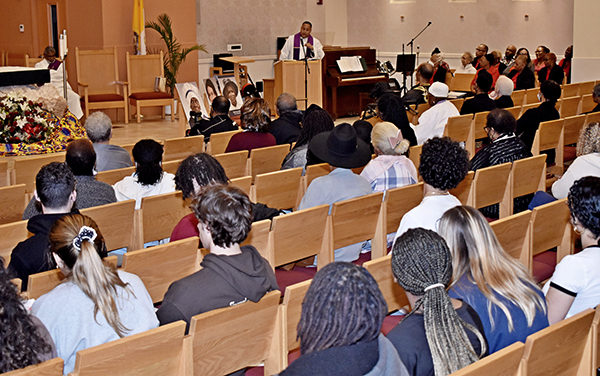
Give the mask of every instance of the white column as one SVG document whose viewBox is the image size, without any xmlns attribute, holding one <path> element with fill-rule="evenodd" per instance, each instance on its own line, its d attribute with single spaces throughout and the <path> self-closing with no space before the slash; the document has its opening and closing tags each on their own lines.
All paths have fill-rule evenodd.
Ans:
<svg viewBox="0 0 600 376">
<path fill-rule="evenodd" d="M 574 0 L 574 12 L 573 33 L 574 55 L 572 63 L 571 81 L 575 83 L 600 79 L 600 39 L 598 35 L 598 20 L 600 16 L 600 1 L 596 0 Z"/>
</svg>

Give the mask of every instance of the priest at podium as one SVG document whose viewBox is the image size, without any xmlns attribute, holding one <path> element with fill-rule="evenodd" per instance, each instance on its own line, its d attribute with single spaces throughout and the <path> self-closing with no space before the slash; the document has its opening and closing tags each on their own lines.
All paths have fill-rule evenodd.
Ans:
<svg viewBox="0 0 600 376">
<path fill-rule="evenodd" d="M 312 27 L 312 23 L 305 20 L 301 26 L 300 32 L 288 38 L 281 52 L 280 60 L 304 60 L 305 58 L 310 59 L 321 59 L 324 57 L 323 46 L 319 40 L 311 36 Z"/>
</svg>

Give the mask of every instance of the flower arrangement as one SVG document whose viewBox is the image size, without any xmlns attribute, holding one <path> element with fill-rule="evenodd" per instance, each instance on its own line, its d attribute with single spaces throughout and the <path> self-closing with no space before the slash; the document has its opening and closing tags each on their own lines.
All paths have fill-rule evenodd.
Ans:
<svg viewBox="0 0 600 376">
<path fill-rule="evenodd" d="M 41 103 L 30 100 L 20 95 L 8 95 L 0 100 L 0 143 L 26 143 L 28 144 L 42 141 L 52 134 L 54 126 L 53 122 L 48 121 L 49 116 L 48 112 L 43 109 Z"/>
</svg>

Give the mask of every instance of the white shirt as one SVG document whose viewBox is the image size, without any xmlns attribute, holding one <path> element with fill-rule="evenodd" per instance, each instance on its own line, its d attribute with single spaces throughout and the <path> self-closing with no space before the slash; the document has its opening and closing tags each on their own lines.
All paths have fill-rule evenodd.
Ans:
<svg viewBox="0 0 600 376">
<path fill-rule="evenodd" d="M 171 173 L 163 172 L 163 176 L 160 181 L 153 185 L 143 185 L 137 182 L 137 177 L 135 173 L 131 176 L 126 177 L 122 180 L 114 184 L 113 187 L 116 195 L 117 201 L 123 201 L 132 199 L 136 200 L 135 210 L 140 209 L 141 203 L 141 199 L 145 197 L 174 192 L 176 189 L 174 179 L 175 176 Z"/>
<path fill-rule="evenodd" d="M 288 37 L 288 38 L 281 52 L 280 56 L 280 60 L 293 60 L 294 36 L 296 35 L 292 35 Z M 322 43 L 318 39 L 313 37 L 313 50 L 314 54 L 311 60 L 316 59 L 323 59 L 324 55 Z M 309 47 L 303 47 L 303 45 L 308 42 L 308 38 L 301 38 L 301 42 L 299 56 L 299 60 L 304 59 L 305 55 L 305 50 Z"/>
<path fill-rule="evenodd" d="M 576 158 L 563 176 L 552 185 L 552 195 L 558 199 L 566 198 L 570 188 L 576 180 L 586 176 L 591 176 L 600 177 L 600 153 L 591 153 Z"/>
<path fill-rule="evenodd" d="M 588 308 L 593 308 L 600 304 L 600 276 L 597 271 L 600 270 L 600 247 L 588 247 L 578 254 L 565 256 L 557 266 L 549 282 L 543 288 L 544 293 L 547 294 L 551 283 L 576 295 L 574 300 L 565 318 L 568 318 Z"/>
<path fill-rule="evenodd" d="M 424 197 L 420 204 L 405 214 L 401 221 L 395 236 L 394 241 L 405 232 L 410 229 L 420 227 L 431 230 L 437 231 L 437 225 L 441 217 L 446 211 L 462 204 L 455 196 L 450 194 L 446 195 L 433 195 Z"/>
<path fill-rule="evenodd" d="M 475 74 L 477 71 L 470 63 L 465 66 L 460 65 L 455 71 L 454 73 L 469 74 Z"/>
<path fill-rule="evenodd" d="M 80 96 L 72 90 L 70 84 L 66 81 L 67 87 L 67 99 L 69 111 L 79 119 L 83 116 L 83 112 L 81 106 L 80 100 Z M 51 80 L 50 84 L 56 88 L 61 96 L 63 95 L 63 69 L 62 62 L 60 67 L 56 70 L 50 68 L 50 76 Z M 46 59 L 44 59 L 35 64 L 35 68 L 43 68 L 48 69 L 49 63 Z"/>
<path fill-rule="evenodd" d="M 442 136 L 449 117 L 459 116 L 460 114 L 456 107 L 450 102 L 446 100 L 437 103 L 432 107 L 426 110 L 419 119 L 418 125 L 410 125 L 414 129 L 418 144 L 421 145 L 430 138 Z"/>
</svg>

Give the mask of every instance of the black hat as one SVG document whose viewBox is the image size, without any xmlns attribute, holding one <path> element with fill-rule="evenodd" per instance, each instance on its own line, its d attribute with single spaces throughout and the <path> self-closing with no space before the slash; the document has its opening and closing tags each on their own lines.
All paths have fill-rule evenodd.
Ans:
<svg viewBox="0 0 600 376">
<path fill-rule="evenodd" d="M 438 47 L 434 47 L 436 48 L 432 51 L 431 55 L 437 54 L 441 53 L 440 49 Z"/>
<path fill-rule="evenodd" d="M 342 123 L 329 132 L 322 132 L 313 137 L 309 145 L 311 152 L 320 159 L 335 167 L 348 168 L 355 168 L 364 166 L 370 161 L 371 157 L 370 149 L 366 143 L 358 138 L 355 130 L 349 123 Z"/>
</svg>

